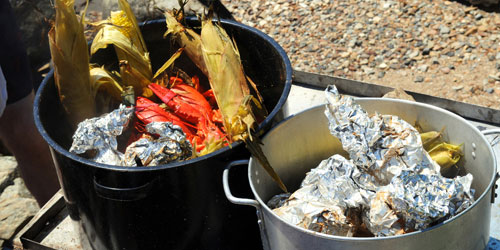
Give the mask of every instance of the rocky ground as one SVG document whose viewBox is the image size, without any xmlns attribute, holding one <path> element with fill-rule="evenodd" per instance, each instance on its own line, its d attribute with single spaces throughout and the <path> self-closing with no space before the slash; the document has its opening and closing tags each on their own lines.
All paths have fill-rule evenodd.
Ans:
<svg viewBox="0 0 500 250">
<path fill-rule="evenodd" d="M 14 157 L 10 156 L 0 156 L 0 246 L 2 246 L 6 241 L 8 246 L 13 237 L 36 213 L 39 209 L 38 204 L 26 188 L 17 170 L 17 163 Z"/>
<path fill-rule="evenodd" d="M 310 72 L 343 77 L 390 86 L 397 86 L 407 90 L 500 109 L 500 20 L 499 7 L 480 8 L 456 1 L 406 0 L 341 0 L 337 1 L 321 0 L 279 0 L 275 1 L 257 0 L 246 0 L 236 1 L 222 0 L 238 21 L 263 31 L 271 36 L 285 49 L 295 69 Z"/>
</svg>

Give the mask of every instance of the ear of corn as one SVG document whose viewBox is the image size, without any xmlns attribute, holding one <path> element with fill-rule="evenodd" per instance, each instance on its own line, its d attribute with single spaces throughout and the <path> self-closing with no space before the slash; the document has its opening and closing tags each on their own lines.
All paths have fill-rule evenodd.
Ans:
<svg viewBox="0 0 500 250">
<path fill-rule="evenodd" d="M 204 59 L 202 54 L 201 41 L 200 35 L 193 31 L 192 29 L 186 28 L 180 23 L 177 20 L 173 13 L 166 11 L 165 15 L 167 27 L 167 31 L 164 36 L 171 35 L 180 47 L 185 49 L 185 53 L 191 60 L 202 72 L 202 73 L 208 77 L 207 67 L 205 65 Z"/>
<path fill-rule="evenodd" d="M 149 55 L 144 41 L 135 17 L 132 12 L 131 8 L 126 0 L 119 0 L 120 11 L 111 12 L 111 15 L 107 22 L 101 23 L 102 26 L 95 37 L 91 47 L 91 55 L 95 54 L 99 49 L 103 49 L 110 45 L 113 45 L 119 61 L 125 61 L 136 71 L 134 75 L 127 71 L 120 71 L 123 78 L 123 84 L 134 87 L 135 94 L 149 97 L 148 92 L 145 93 L 141 91 L 147 88 L 147 84 L 139 87 L 136 85 L 148 82 L 152 77 L 152 73 Z"/>
<path fill-rule="evenodd" d="M 202 20 L 201 40 L 203 58 L 208 74 L 209 82 L 222 115 L 226 131 L 231 140 L 236 141 L 244 141 L 248 149 L 270 175 L 278 184 L 282 190 L 286 192 L 287 190 L 280 178 L 271 166 L 260 147 L 260 142 L 257 136 L 252 136 L 252 130 L 257 123 L 252 110 L 252 102 L 259 107 L 261 106 L 257 99 L 252 96 L 248 87 L 238 51 L 235 45 L 223 28 L 213 23 L 209 18 Z"/>
<path fill-rule="evenodd" d="M 420 134 L 422 141 L 423 146 L 433 160 L 440 165 L 441 169 L 441 174 L 445 175 L 449 172 L 450 168 L 456 164 L 460 159 L 462 155 L 460 145 L 455 145 L 444 142 L 442 138 L 444 128 L 440 131 L 431 131 Z"/>
<path fill-rule="evenodd" d="M 422 144 L 425 150 L 428 151 L 441 142 L 441 132 L 435 131 L 428 131 L 430 132 L 421 133 L 420 135 L 422 140 Z"/>
<path fill-rule="evenodd" d="M 432 159 L 438 163 L 441 167 L 441 172 L 445 172 L 451 167 L 457 163 L 460 159 L 461 155 L 460 145 L 447 144 L 449 143 L 442 142 L 437 145 L 428 152 Z"/>
<path fill-rule="evenodd" d="M 90 79 L 89 70 L 89 60 L 87 42 L 84 35 L 83 18 L 79 21 L 74 11 L 74 0 L 55 0 L 56 18 L 54 25 L 48 34 L 51 54 L 55 69 L 54 80 L 59 93 L 60 98 L 65 110 L 68 114 L 68 118 L 71 124 L 76 128 L 77 124 L 83 120 L 95 116 L 95 106 L 92 91 L 89 83 Z"/>
</svg>

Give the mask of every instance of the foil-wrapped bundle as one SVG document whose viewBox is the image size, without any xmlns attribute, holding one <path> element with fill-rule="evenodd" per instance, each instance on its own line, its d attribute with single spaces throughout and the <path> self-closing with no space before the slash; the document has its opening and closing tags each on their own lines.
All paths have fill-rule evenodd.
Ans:
<svg viewBox="0 0 500 250">
<path fill-rule="evenodd" d="M 121 161 L 123 154 L 117 150 L 117 136 L 121 135 L 122 133 L 128 125 L 130 120 L 134 113 L 134 107 L 127 107 L 121 104 L 118 109 L 116 109 L 111 112 L 98 117 L 87 119 L 81 122 L 78 126 L 73 136 L 73 142 L 69 152 L 77 154 L 82 154 L 92 152 L 90 159 L 96 162 L 114 165 L 121 165 Z"/>
<path fill-rule="evenodd" d="M 154 122 L 146 125 L 146 130 L 150 135 L 145 134 L 143 137 L 129 145 L 123 154 L 118 149 L 117 137 L 120 136 L 127 127 L 134 113 L 134 108 L 120 105 L 119 108 L 111 112 L 95 118 L 87 119 L 80 123 L 73 137 L 73 142 L 69 152 L 77 154 L 84 154 L 89 159 L 99 163 L 122 166 L 153 166 L 188 159 L 192 154 L 192 147 L 181 128 L 169 122 Z"/>
<path fill-rule="evenodd" d="M 190 143 L 186 138 L 184 133 L 180 127 L 169 122 L 153 122 L 145 126 L 148 133 L 160 136 L 156 139 L 151 136 L 146 136 L 134 142 L 127 147 L 124 157 L 124 165 L 129 166 L 135 166 L 138 162 L 143 166 L 151 166 L 165 164 L 175 161 L 181 161 L 189 158 L 192 154 L 192 147 Z"/>
<path fill-rule="evenodd" d="M 280 202 L 280 207 L 273 209 L 277 214 L 290 223 L 323 233 L 344 236 L 358 236 L 367 230 L 375 236 L 389 236 L 424 229 L 462 211 L 473 203 L 472 175 L 461 176 L 451 179 L 441 176 L 439 165 L 431 159 L 429 155 L 423 148 L 419 133 L 413 126 L 396 116 L 375 114 L 371 117 L 350 97 L 340 95 L 334 86 L 329 86 L 325 91 L 327 102 L 325 113 L 329 121 L 330 133 L 340 139 L 344 150 L 349 153 L 349 160 L 339 155 L 334 155 L 309 172 L 303 181 L 300 188 L 285 201 Z"/>
</svg>

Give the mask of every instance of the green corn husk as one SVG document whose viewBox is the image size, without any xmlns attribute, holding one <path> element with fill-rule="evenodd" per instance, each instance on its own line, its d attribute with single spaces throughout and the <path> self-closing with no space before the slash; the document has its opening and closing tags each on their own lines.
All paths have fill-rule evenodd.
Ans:
<svg viewBox="0 0 500 250">
<path fill-rule="evenodd" d="M 287 192 L 285 185 L 269 163 L 260 146 L 260 142 L 258 136 L 252 136 L 253 129 L 257 124 L 252 108 L 252 102 L 257 108 L 261 108 L 261 105 L 257 99 L 251 95 L 242 66 L 238 49 L 223 28 L 218 25 L 213 23 L 211 19 L 202 19 L 201 42 L 203 60 L 207 69 L 209 81 L 224 121 L 224 126 L 228 135 L 232 141 L 244 141 L 252 154 L 260 163 L 268 173 L 278 184 L 283 191 Z"/>
<path fill-rule="evenodd" d="M 442 142 L 442 132 L 443 130 L 439 131 L 431 131 L 423 133 L 420 134 L 422 142 L 422 144 L 425 150 L 428 151 L 441 142 Z"/>
<path fill-rule="evenodd" d="M 454 145 L 443 142 L 438 144 L 430 150 L 428 152 L 432 159 L 438 163 L 441 167 L 441 173 L 446 172 L 460 160 L 462 154 L 460 148 L 462 147 L 459 145 Z"/>
<path fill-rule="evenodd" d="M 60 99 L 65 110 L 68 115 L 69 122 L 75 129 L 82 120 L 95 116 L 95 105 L 90 84 L 89 61 L 87 42 L 84 35 L 84 17 L 79 21 L 74 11 L 74 0 L 55 0 L 55 5 L 56 17 L 54 25 L 48 34 L 50 49 L 55 71 L 54 76 L 55 83 L 58 90 Z"/>
</svg>

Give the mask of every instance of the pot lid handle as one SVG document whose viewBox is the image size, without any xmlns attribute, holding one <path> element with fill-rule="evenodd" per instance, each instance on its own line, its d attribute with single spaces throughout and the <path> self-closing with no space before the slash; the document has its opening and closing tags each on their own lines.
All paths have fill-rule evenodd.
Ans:
<svg viewBox="0 0 500 250">
<path fill-rule="evenodd" d="M 260 206 L 257 201 L 253 199 L 241 198 L 234 197 L 231 192 L 229 185 L 228 177 L 229 175 L 229 171 L 233 166 L 242 165 L 246 165 L 248 166 L 249 161 L 247 160 L 239 160 L 231 162 L 226 166 L 226 167 L 223 172 L 223 186 L 224 192 L 227 198 L 231 203 L 241 205 L 253 206 L 260 210 Z"/>
</svg>

